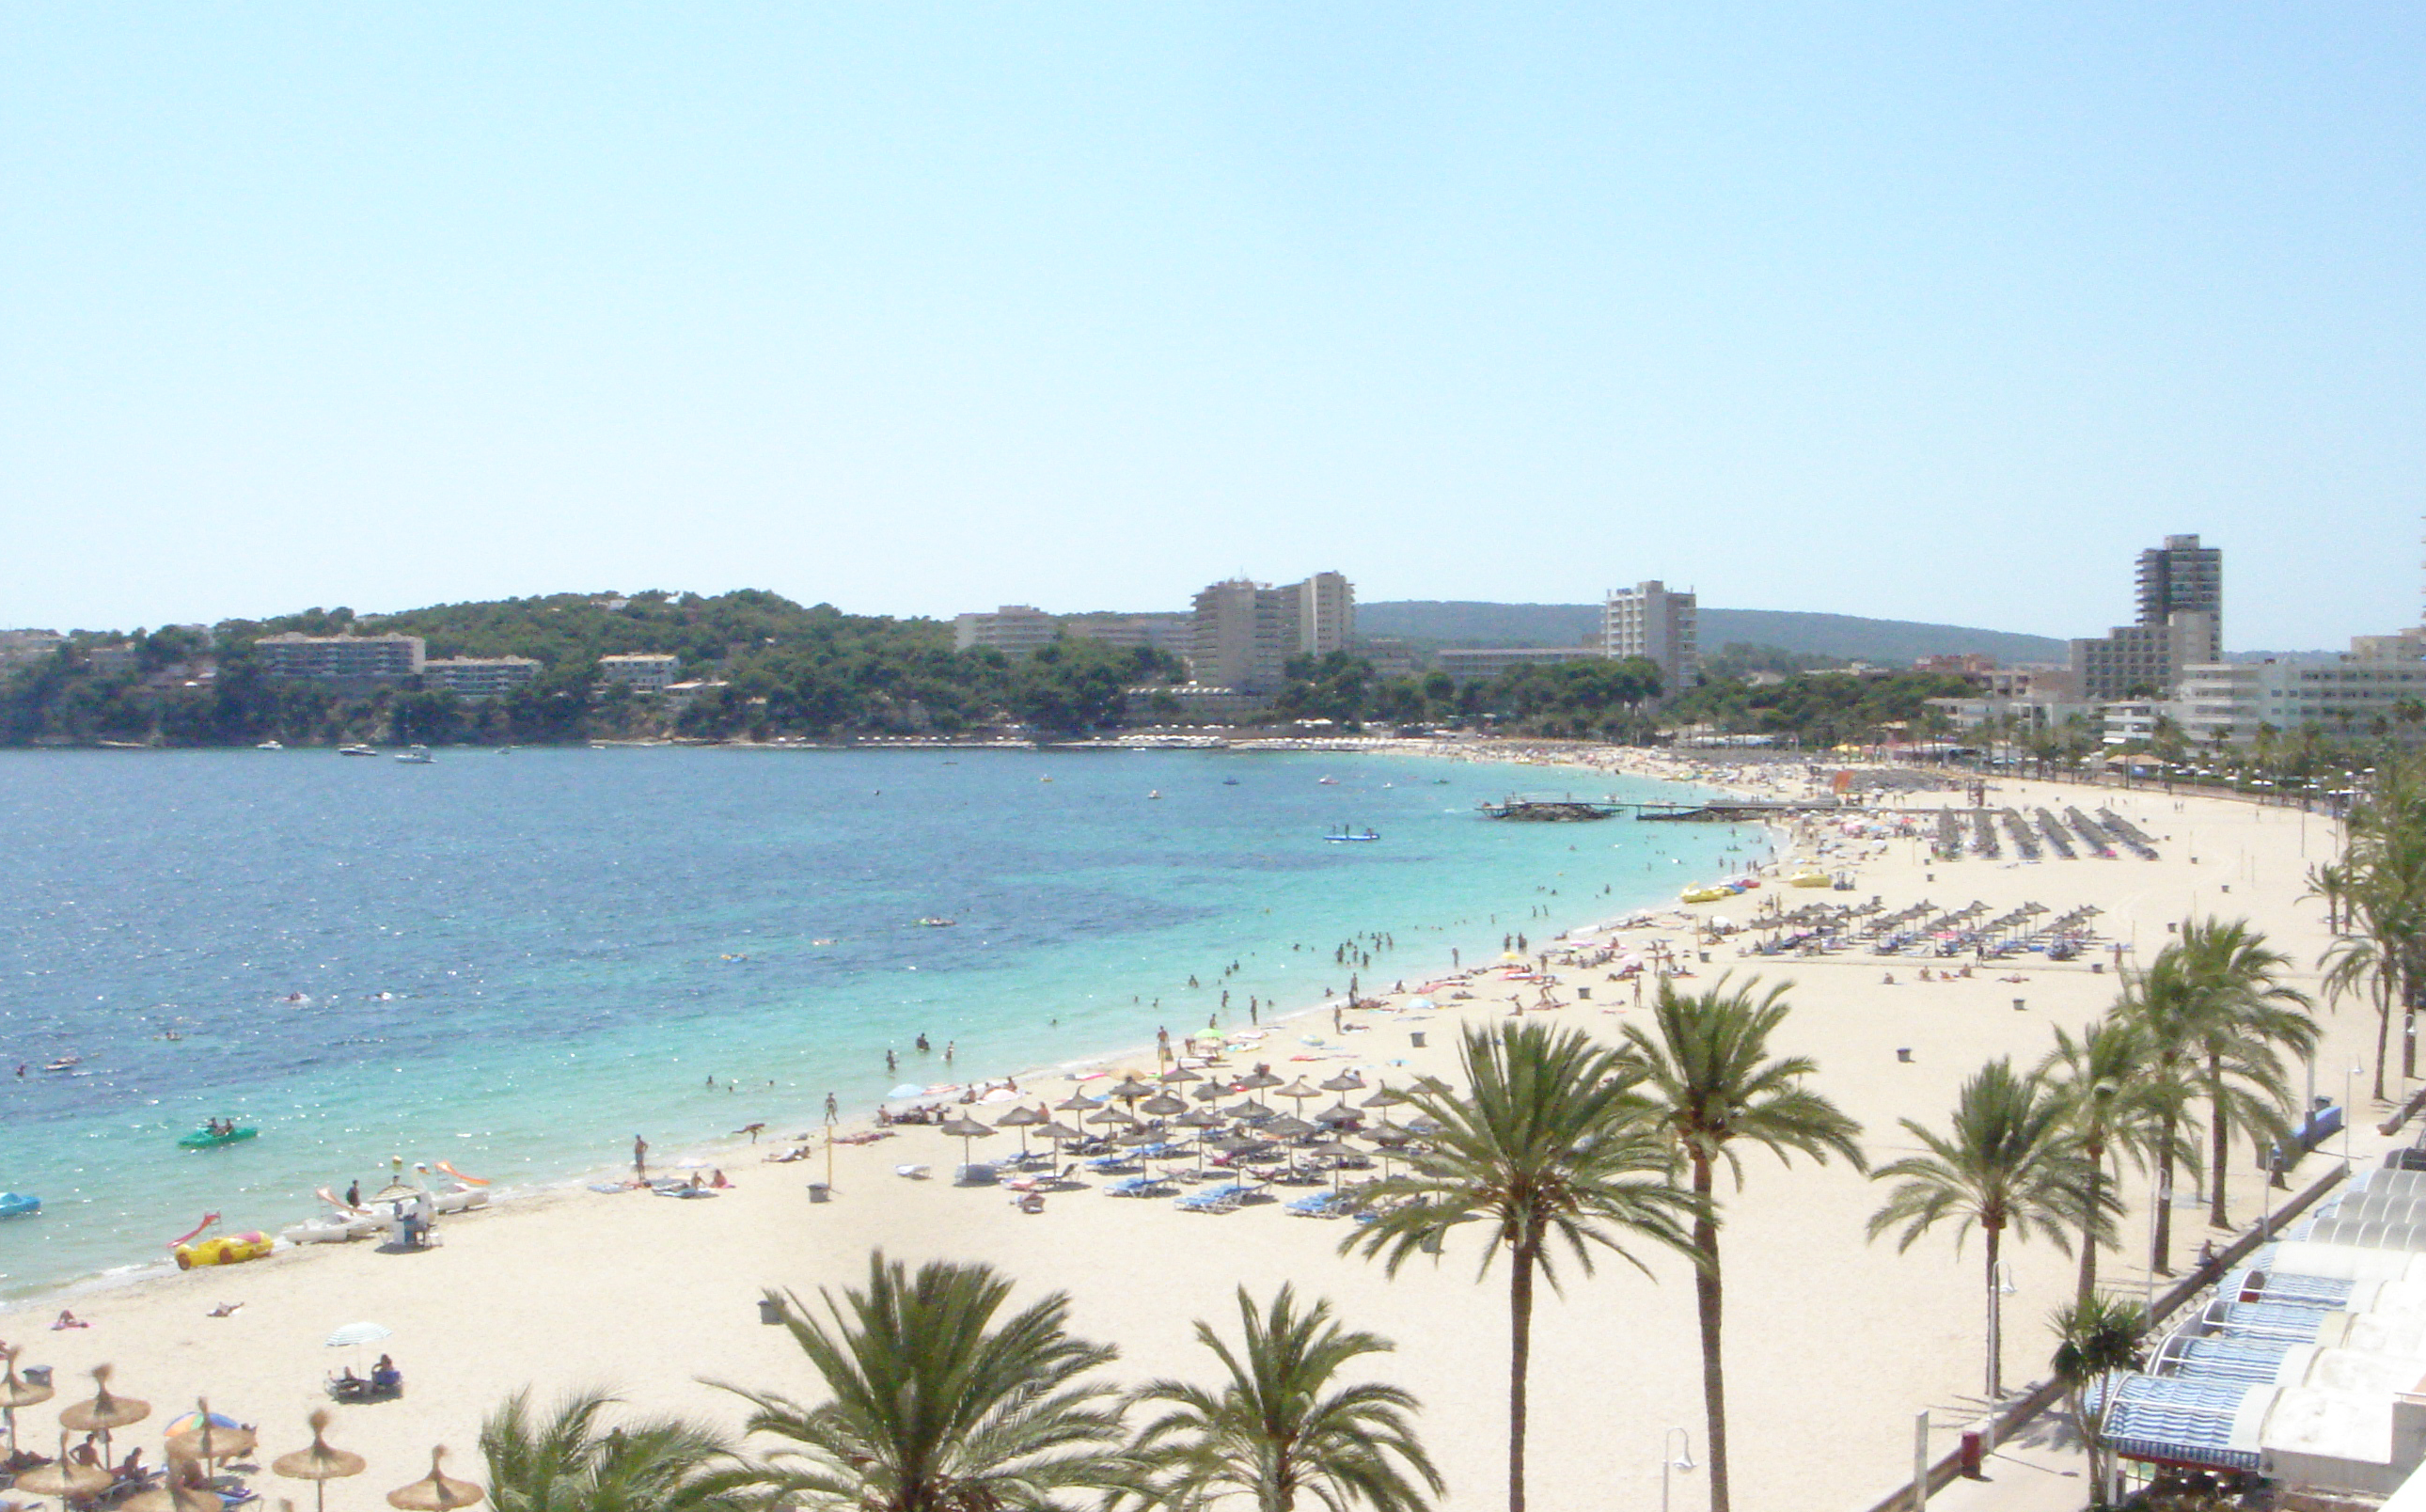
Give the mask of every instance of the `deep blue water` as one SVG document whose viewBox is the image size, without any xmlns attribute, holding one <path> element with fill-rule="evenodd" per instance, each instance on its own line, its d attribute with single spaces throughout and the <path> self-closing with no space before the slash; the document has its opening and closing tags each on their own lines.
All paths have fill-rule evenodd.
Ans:
<svg viewBox="0 0 2426 1512">
<path fill-rule="evenodd" d="M 445 753 L 429 767 L 322 752 L 24 753 L 0 756 L 0 1188 L 41 1195 L 40 1216 L 0 1221 L 0 1297 L 161 1258 L 163 1243 L 215 1209 L 231 1228 L 273 1228 L 312 1214 L 314 1185 L 378 1182 L 391 1157 L 447 1161 L 507 1185 L 553 1182 L 622 1163 L 637 1132 L 665 1155 L 757 1120 L 805 1129 L 829 1090 L 860 1115 L 889 1086 L 882 1054 L 900 1054 L 906 1081 L 940 1082 L 1061 1063 L 1150 1041 L 1156 1029 L 1243 1021 L 1248 995 L 1302 1008 L 1348 982 L 1332 951 L 1362 930 L 1396 934 L 1367 979 L 1415 978 L 1448 959 L 1658 899 L 1723 870 L 1735 831 L 1667 825 L 1492 825 L 1472 809 L 1511 790 L 1578 784 L 1521 768 L 1371 756 L 540 749 Z M 179 1152 L 173 1139 L 212 1115 L 260 1127 L 260 1139 L 221 1152 Z M 1343 823 L 1381 829 L 1381 844 L 1324 844 L 1321 833 Z M 73 1052 L 75 1075 L 38 1070 Z"/>
</svg>

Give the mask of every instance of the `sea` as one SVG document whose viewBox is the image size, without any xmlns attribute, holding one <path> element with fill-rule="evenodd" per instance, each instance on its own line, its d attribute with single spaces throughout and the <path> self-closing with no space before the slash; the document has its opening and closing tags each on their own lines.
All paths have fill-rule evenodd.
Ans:
<svg viewBox="0 0 2426 1512">
<path fill-rule="evenodd" d="M 1533 825 L 1490 822 L 1476 806 L 1519 791 L 1672 801 L 1675 786 L 1505 764 L 1362 753 L 608 748 L 442 749 L 427 766 L 313 750 L 0 753 L 0 1191 L 40 1196 L 39 1214 L 0 1220 L 0 1303 L 145 1273 L 208 1213 L 227 1231 L 277 1228 L 316 1215 L 315 1186 L 378 1188 L 394 1168 L 446 1162 L 505 1197 L 625 1167 L 636 1134 L 670 1166 L 755 1122 L 781 1135 L 817 1127 L 827 1096 L 862 1119 L 893 1089 L 1104 1063 L 1171 1034 L 1314 1007 L 1350 988 L 1409 983 L 1585 923 L 1661 902 L 1766 850 L 1757 828 L 1633 822 Z M 212 1118 L 260 1131 L 243 1144 L 196 1152 L 175 1142 Z M 1328 1016 L 1311 1015 L 1283 1034 L 1327 1037 Z M 1343 827 L 1378 841 L 1327 843 Z"/>
</svg>

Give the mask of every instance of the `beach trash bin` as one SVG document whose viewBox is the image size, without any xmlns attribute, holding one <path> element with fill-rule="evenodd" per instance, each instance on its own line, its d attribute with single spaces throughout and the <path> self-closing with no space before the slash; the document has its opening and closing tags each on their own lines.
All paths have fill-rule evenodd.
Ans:
<svg viewBox="0 0 2426 1512">
<path fill-rule="evenodd" d="M 1579 1000 L 1590 1000 L 1593 990 L 1588 987 L 1577 987 L 1577 991 Z"/>
<path fill-rule="evenodd" d="M 1959 1464 L 1960 1474 L 1968 1479 L 1983 1479 L 1983 1434 L 1978 1430 L 1965 1430 L 1960 1439 Z"/>
<path fill-rule="evenodd" d="M 1411 1031 L 1411 1043 L 1414 1048 L 1426 1048 L 1426 1032 L 1420 1030 Z"/>
<path fill-rule="evenodd" d="M 825 1203 L 830 1200 L 831 1193 L 828 1183 L 820 1182 L 814 1182 L 807 1184 L 809 1198 L 812 1203 Z"/>
<path fill-rule="evenodd" d="M 2016 997 L 2012 1001 L 2014 1011 L 2026 1011 L 2026 1000 L 2021 997 Z"/>
<path fill-rule="evenodd" d="M 1912 1062 L 1912 1052 L 1910 1047 L 1898 1047 L 1897 1054 L 1899 1062 L 1908 1063 Z"/>
<path fill-rule="evenodd" d="M 783 1320 L 779 1304 L 774 1299 L 762 1297 L 758 1302 L 759 1317 L 761 1325 L 779 1325 Z"/>
</svg>

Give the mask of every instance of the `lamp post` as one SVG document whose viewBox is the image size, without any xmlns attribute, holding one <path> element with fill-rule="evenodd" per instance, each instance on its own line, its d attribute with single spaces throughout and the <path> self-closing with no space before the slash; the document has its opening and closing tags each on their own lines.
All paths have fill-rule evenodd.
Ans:
<svg viewBox="0 0 2426 1512">
<path fill-rule="evenodd" d="M 1660 1471 L 1661 1478 L 1661 1512 L 1670 1512 L 1670 1471 L 1690 1472 L 1696 1467 L 1690 1451 L 1690 1430 L 1680 1427 L 1671 1427 L 1663 1436 Z M 1669 1443 L 1682 1440 L 1681 1452 L 1673 1458 L 1668 1453 Z"/>
</svg>

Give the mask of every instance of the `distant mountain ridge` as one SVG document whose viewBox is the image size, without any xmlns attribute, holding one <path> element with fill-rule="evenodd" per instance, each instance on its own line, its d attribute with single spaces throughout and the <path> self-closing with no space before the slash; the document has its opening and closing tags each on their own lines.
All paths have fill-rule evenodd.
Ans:
<svg viewBox="0 0 2426 1512">
<path fill-rule="evenodd" d="M 1700 641 L 1706 655 L 1737 642 L 1892 666 L 1923 656 L 1981 652 L 2005 663 L 2061 662 L 2068 653 L 2067 643 L 2054 637 L 1951 625 L 1804 612 L 1701 608 L 1699 615 Z M 1597 636 L 1602 614 L 1598 604 L 1506 603 L 1448 601 L 1389 601 L 1357 604 L 1357 627 L 1361 634 L 1443 645 L 1504 647 L 1577 645 Z"/>
</svg>

